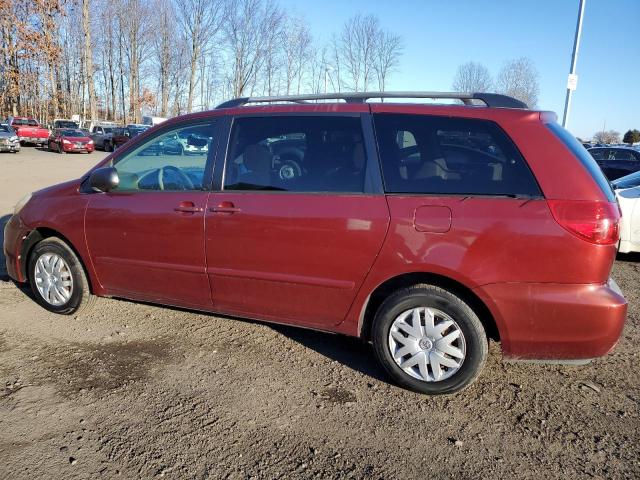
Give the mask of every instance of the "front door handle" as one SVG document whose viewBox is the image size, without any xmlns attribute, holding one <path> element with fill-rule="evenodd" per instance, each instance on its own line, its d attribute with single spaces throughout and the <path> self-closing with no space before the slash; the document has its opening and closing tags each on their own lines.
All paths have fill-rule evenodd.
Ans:
<svg viewBox="0 0 640 480">
<path fill-rule="evenodd" d="M 241 209 L 235 206 L 232 202 L 225 201 L 216 206 L 210 208 L 210 211 L 215 213 L 230 214 L 241 212 Z"/>
<path fill-rule="evenodd" d="M 184 201 L 186 202 L 181 202 L 179 205 L 174 208 L 174 211 L 181 213 L 196 213 L 201 212 L 204 210 L 202 207 L 198 207 L 192 202 Z"/>
</svg>

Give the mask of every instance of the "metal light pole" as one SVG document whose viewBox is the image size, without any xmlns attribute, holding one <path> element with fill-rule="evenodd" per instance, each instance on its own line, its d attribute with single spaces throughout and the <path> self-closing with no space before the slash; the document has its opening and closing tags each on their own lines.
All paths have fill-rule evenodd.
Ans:
<svg viewBox="0 0 640 480">
<path fill-rule="evenodd" d="M 577 76 L 575 72 L 581 34 L 582 28 L 582 21 L 586 0 L 580 0 L 578 16 L 571 62 L 570 72 L 568 76 L 566 98 L 562 123 L 562 127 L 566 127 L 570 111 L 572 94 L 577 86 Z"/>
</svg>

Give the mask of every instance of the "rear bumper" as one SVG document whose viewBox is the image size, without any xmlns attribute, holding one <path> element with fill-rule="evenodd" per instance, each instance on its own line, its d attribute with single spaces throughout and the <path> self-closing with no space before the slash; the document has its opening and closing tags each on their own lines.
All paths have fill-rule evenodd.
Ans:
<svg viewBox="0 0 640 480">
<path fill-rule="evenodd" d="M 20 149 L 20 142 L 16 142 L 12 144 L 4 144 L 0 143 L 0 152 L 8 152 L 19 151 Z"/>
<path fill-rule="evenodd" d="M 41 145 L 47 143 L 49 137 L 40 138 L 32 137 L 20 136 L 19 139 L 20 142 L 35 144 L 37 144 Z"/>
<path fill-rule="evenodd" d="M 611 351 L 619 339 L 626 319 L 627 303 L 616 283 L 611 279 L 607 284 L 538 284 L 516 283 L 486 285 L 475 290 L 490 308 L 498 325 L 504 356 L 509 359 L 545 360 L 581 360 L 604 356 Z"/>
</svg>

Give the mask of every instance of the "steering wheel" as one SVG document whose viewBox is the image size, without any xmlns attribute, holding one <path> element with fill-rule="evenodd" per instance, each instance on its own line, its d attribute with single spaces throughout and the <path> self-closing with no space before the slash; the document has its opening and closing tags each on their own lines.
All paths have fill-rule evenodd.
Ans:
<svg viewBox="0 0 640 480">
<path fill-rule="evenodd" d="M 184 190 L 194 190 L 195 188 L 191 180 L 183 171 L 178 168 L 174 166 L 169 165 L 161 168 L 158 168 L 151 171 L 142 176 L 138 181 L 138 185 L 143 182 L 149 177 L 155 174 L 159 190 L 165 190 L 164 183 L 165 173 L 170 172 L 177 174 L 181 181 Z"/>
<path fill-rule="evenodd" d="M 288 158 L 286 159 L 282 159 L 282 165 L 278 169 L 278 177 L 282 180 L 287 181 L 295 179 L 301 177 L 303 173 L 302 169 L 298 162 L 292 159 Z"/>
<path fill-rule="evenodd" d="M 194 190 L 195 188 L 191 180 L 183 171 L 176 167 L 171 165 L 163 167 L 159 169 L 158 178 L 160 190 L 164 190 L 164 181 L 165 173 L 170 172 L 176 173 L 180 178 L 185 188 L 182 189 L 187 190 Z"/>
</svg>

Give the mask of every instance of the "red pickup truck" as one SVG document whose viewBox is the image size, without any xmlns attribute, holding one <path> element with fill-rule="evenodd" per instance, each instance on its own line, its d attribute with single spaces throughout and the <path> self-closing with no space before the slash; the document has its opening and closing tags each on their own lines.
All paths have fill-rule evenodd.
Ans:
<svg viewBox="0 0 640 480">
<path fill-rule="evenodd" d="M 48 129 L 40 126 L 39 122 L 33 118 L 21 117 L 9 117 L 9 123 L 16 132 L 19 138 L 21 144 L 29 143 L 42 145 L 47 143 L 50 133 Z"/>
</svg>

